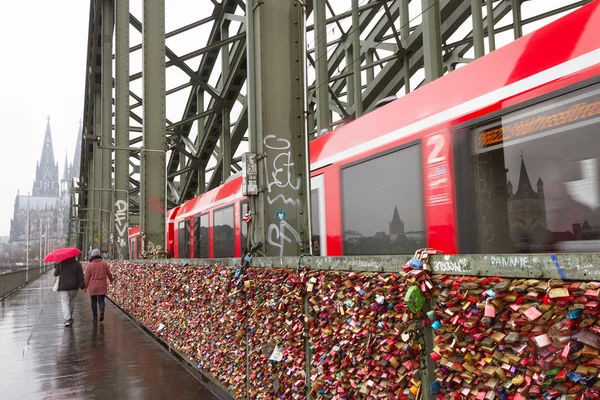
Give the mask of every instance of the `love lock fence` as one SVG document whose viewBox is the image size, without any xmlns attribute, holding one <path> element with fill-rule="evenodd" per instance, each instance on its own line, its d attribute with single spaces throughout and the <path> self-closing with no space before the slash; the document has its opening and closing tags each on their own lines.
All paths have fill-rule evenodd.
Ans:
<svg viewBox="0 0 600 400">
<path fill-rule="evenodd" d="M 600 343 L 600 282 L 600 254 L 548 255 L 437 255 L 435 251 L 424 250 L 413 257 L 305 257 L 299 265 L 297 258 L 254 259 L 251 266 L 239 268 L 239 260 L 157 260 L 113 265 L 117 278 L 109 293 L 110 298 L 182 358 L 194 366 L 206 377 L 236 398 L 335 399 L 391 398 L 404 399 L 518 399 L 531 398 L 562 399 L 600 398 L 598 375 Z"/>
</svg>

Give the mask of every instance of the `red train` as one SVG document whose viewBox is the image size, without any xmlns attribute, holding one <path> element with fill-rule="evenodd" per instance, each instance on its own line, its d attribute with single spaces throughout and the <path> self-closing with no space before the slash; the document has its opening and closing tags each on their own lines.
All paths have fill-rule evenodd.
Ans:
<svg viewBox="0 0 600 400">
<path fill-rule="evenodd" d="M 448 253 L 505 253 L 591 251 L 600 251 L 600 184 L 600 2 L 593 2 L 550 24 L 352 122 L 311 142 L 313 253 L 328 256 L 386 254 L 412 254 L 418 247 L 433 247 Z M 175 258 L 240 257 L 245 240 L 247 201 L 241 194 L 241 179 L 238 175 L 219 187 L 168 212 L 168 248 Z M 138 253 L 139 227 L 130 230 L 132 258 Z"/>
</svg>

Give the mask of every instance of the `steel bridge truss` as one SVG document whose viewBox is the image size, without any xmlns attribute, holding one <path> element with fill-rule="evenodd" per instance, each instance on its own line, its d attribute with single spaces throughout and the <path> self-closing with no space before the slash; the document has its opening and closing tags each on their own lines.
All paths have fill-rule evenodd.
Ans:
<svg viewBox="0 0 600 400">
<path fill-rule="evenodd" d="M 144 98 L 142 67 L 135 71 L 128 62 L 144 50 L 145 31 L 142 15 L 137 15 L 130 9 L 128 0 L 91 0 L 86 80 L 80 189 L 75 220 L 88 221 L 87 229 L 72 232 L 71 241 L 85 247 L 93 240 L 112 243 L 119 207 L 114 205 L 118 198 L 127 203 L 127 219 L 134 223 L 144 207 L 141 200 L 141 161 L 145 151 L 163 151 L 166 165 L 166 200 L 157 207 L 173 208 L 198 194 L 216 187 L 241 170 L 240 155 L 247 150 L 248 132 L 246 18 L 246 2 L 242 0 L 204 0 L 196 20 L 164 33 L 166 81 L 163 95 L 159 89 L 158 99 Z M 565 0 L 560 8 L 544 10 L 522 19 L 522 9 L 540 7 L 544 0 L 297 0 L 307 8 L 308 129 L 310 138 L 315 138 L 429 82 L 493 50 L 501 38 L 519 38 L 528 27 L 576 8 L 591 1 Z M 151 101 L 166 102 L 167 116 L 164 120 L 164 139 L 155 150 L 144 149 L 144 106 Z M 198 44 L 195 49 L 178 50 L 173 45 L 179 39 Z M 120 102 L 130 117 L 112 119 Z M 114 73 L 121 74 L 121 85 L 115 84 Z M 170 10 L 170 0 L 156 0 Z M 117 168 L 127 177 L 119 183 Z M 176 12 L 186 14 L 192 12 L 178 7 Z M 115 71 L 111 63 L 102 61 L 113 56 Z M 130 45 L 130 36 L 142 39 Z M 174 69 L 178 79 L 168 79 Z M 123 71 L 127 71 L 128 79 L 123 79 Z"/>
</svg>

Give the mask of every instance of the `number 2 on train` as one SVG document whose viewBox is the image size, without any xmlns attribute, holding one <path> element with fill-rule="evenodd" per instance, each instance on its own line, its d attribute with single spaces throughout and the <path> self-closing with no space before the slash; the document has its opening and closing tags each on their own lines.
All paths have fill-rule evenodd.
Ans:
<svg viewBox="0 0 600 400">
<path fill-rule="evenodd" d="M 445 137 L 441 134 L 436 134 L 427 138 L 426 144 L 428 148 L 432 148 L 427 158 L 427 164 L 429 165 L 438 163 L 446 161 L 446 156 L 441 154 L 445 144 Z"/>
</svg>

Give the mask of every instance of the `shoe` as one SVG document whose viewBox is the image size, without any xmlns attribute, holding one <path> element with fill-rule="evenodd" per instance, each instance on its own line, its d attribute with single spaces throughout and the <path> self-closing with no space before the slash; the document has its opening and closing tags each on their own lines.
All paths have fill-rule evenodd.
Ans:
<svg viewBox="0 0 600 400">
<path fill-rule="evenodd" d="M 103 321 L 104 319 L 104 312 L 101 312 L 100 315 L 100 321 Z"/>
<path fill-rule="evenodd" d="M 97 316 L 95 313 L 93 316 L 93 323 L 95 324 L 97 321 Z"/>
<path fill-rule="evenodd" d="M 68 320 L 67 323 L 66 321 L 64 325 L 65 327 L 66 328 L 67 328 L 71 326 L 71 324 Z"/>
</svg>

